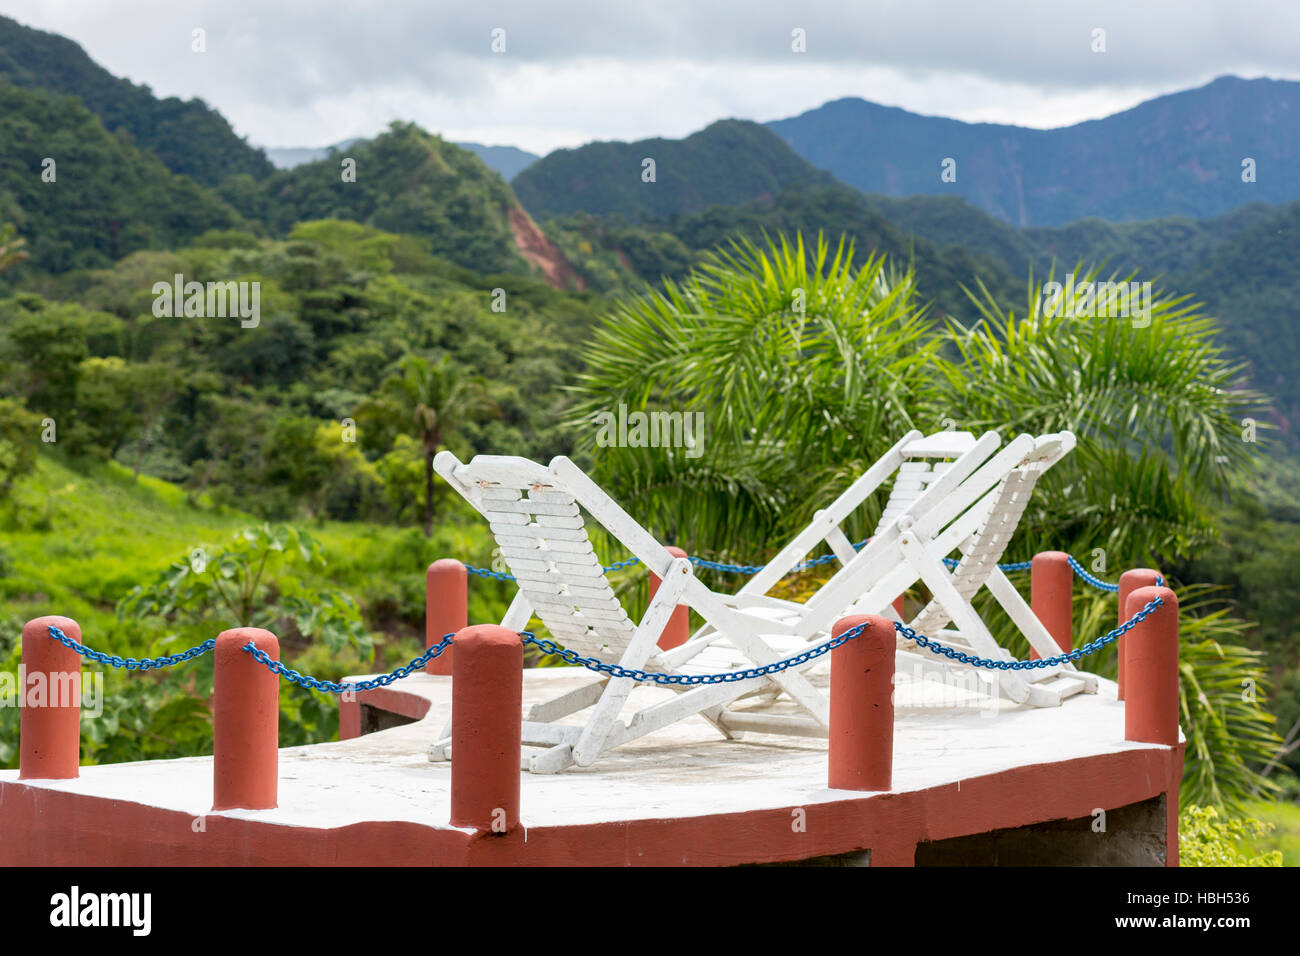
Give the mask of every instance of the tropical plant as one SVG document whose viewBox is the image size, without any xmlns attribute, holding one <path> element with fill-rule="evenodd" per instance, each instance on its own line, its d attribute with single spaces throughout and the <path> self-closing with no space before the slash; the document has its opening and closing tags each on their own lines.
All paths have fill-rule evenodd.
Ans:
<svg viewBox="0 0 1300 956">
<path fill-rule="evenodd" d="M 1266 835 L 1273 829 L 1272 825 L 1250 817 L 1230 817 L 1222 814 L 1213 806 L 1183 806 L 1179 816 L 1179 864 L 1185 867 L 1282 867 L 1282 854 L 1280 850 L 1269 851 L 1252 856 L 1242 848 L 1243 842 Z"/>
<path fill-rule="evenodd" d="M 810 249 L 799 234 L 794 240 L 737 241 L 712 255 L 682 283 L 666 280 L 662 290 L 615 306 L 585 353 L 586 371 L 579 378 L 573 423 L 581 448 L 605 443 L 591 423 L 599 414 L 618 415 L 630 411 L 701 416 L 705 434 L 695 448 L 604 447 L 593 458 L 596 475 L 620 497 L 638 502 L 638 516 L 693 553 L 760 555 L 771 548 L 786 531 L 807 519 L 814 505 L 896 441 L 898 432 L 922 420 L 929 399 L 934 342 L 927 342 L 927 323 L 910 273 L 892 272 L 878 256 L 853 269 L 853 245 L 842 238 L 834 248 L 821 235 Z"/>
<path fill-rule="evenodd" d="M 1182 793 L 1184 801 L 1241 812 L 1245 801 L 1253 795 L 1277 795 L 1279 786 L 1260 772 L 1281 744 L 1275 729 L 1275 719 L 1262 705 L 1271 690 L 1262 652 L 1230 642 L 1241 639 L 1250 625 L 1229 616 L 1226 608 L 1214 600 L 1212 588 L 1194 585 L 1180 588 L 1180 719 L 1187 741 Z"/>
<path fill-rule="evenodd" d="M 1076 269 L 1062 281 L 1061 297 L 1049 303 L 1044 283 L 1029 279 L 1025 312 L 1001 306 L 985 288 L 971 295 L 984 318 L 969 328 L 950 320 L 945 336 L 950 356 L 936 363 L 946 385 L 939 415 L 969 429 L 1040 433 L 1068 429 L 1078 437 L 1078 448 L 1050 472 L 1034 497 L 1025 532 L 1039 539 L 1024 544 L 1080 552 L 1103 547 L 1114 566 L 1158 566 L 1159 558 L 1181 556 L 1216 536 L 1212 504 L 1256 467 L 1251 452 L 1260 446 L 1242 440 L 1241 418 L 1263 399 L 1238 385 L 1243 366 L 1228 359 L 1216 341 L 1216 324 L 1186 300 L 1153 291 L 1144 315 L 1120 314 L 1085 300 L 1085 290 L 1106 282 L 1131 283 L 1134 275 L 1102 279 L 1097 269 Z"/>
<path fill-rule="evenodd" d="M 238 531 L 229 544 L 213 550 L 200 546 L 169 566 L 151 585 L 134 587 L 118 604 L 119 618 L 158 619 L 170 622 L 183 634 L 246 626 L 261 627 L 274 631 L 282 640 L 310 640 L 318 635 L 335 654 L 351 643 L 368 656 L 371 652 L 371 639 L 361 622 L 360 612 L 351 597 L 339 590 L 313 588 L 302 581 L 302 569 L 321 569 L 326 562 L 320 544 L 307 532 L 286 526 L 263 525 Z M 273 575 L 272 571 L 287 569 L 298 564 L 298 573 Z"/>
<path fill-rule="evenodd" d="M 358 419 L 383 420 L 420 441 L 424 459 L 425 475 L 423 526 L 425 537 L 431 537 L 434 514 L 434 459 L 437 453 L 465 422 L 483 420 L 495 411 L 495 406 L 487 396 L 481 379 L 468 376 L 445 354 L 435 360 L 411 353 L 404 357 L 399 364 L 400 372 L 383 381 L 378 397 L 364 401 L 357 411 Z"/>
</svg>

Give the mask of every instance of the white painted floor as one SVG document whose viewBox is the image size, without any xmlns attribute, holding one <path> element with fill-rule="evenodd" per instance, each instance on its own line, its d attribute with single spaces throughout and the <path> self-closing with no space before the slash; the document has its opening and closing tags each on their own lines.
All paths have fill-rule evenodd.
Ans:
<svg viewBox="0 0 1300 956">
<path fill-rule="evenodd" d="M 826 741 L 752 734 L 741 741 L 725 741 L 703 718 L 695 717 L 605 754 L 595 765 L 550 776 L 522 774 L 522 819 L 525 827 L 675 817 L 804 805 L 834 800 L 847 794 L 826 788 Z M 1150 747 L 1123 740 L 1123 711 L 1113 683 L 1102 680 L 1099 694 L 1074 696 L 1056 708 L 1028 708 L 898 673 L 896 681 L 894 790 L 918 790 L 1024 766 Z M 281 750 L 279 808 L 271 811 L 227 811 L 225 815 L 285 825 L 330 828 L 368 821 L 407 821 L 443 828 L 448 827 L 450 764 L 428 762 L 427 750 L 450 712 L 450 678 L 417 674 L 392 686 L 430 698 L 434 704 L 425 720 L 352 740 Z M 26 781 L 33 785 L 149 805 L 203 817 L 212 803 L 212 758 L 183 759 L 85 767 L 75 781 Z M 590 673 L 577 668 L 546 668 L 525 671 L 525 706 L 591 680 Z M 628 707 L 637 708 L 670 690 L 642 686 L 633 691 Z M 0 781 L 17 780 L 17 770 L 0 771 Z M 825 670 L 812 681 L 825 687 Z"/>
</svg>

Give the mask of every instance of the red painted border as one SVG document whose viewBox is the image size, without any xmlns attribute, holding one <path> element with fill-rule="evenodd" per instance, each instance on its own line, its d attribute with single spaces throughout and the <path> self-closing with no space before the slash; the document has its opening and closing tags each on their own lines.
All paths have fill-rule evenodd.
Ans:
<svg viewBox="0 0 1300 956">
<path fill-rule="evenodd" d="M 429 699 L 420 695 L 387 688 L 378 688 L 353 695 L 351 700 L 339 699 L 340 715 L 339 740 L 348 740 L 361 736 L 361 705 L 373 706 L 378 709 L 398 714 L 417 721 L 423 719 L 428 713 L 432 705 Z"/>
<path fill-rule="evenodd" d="M 183 813 L 12 782 L 0 782 L 0 865 L 94 866 L 99 865 L 437 865 L 720 865 L 797 860 L 870 849 L 874 865 L 911 865 L 917 843 L 1054 820 L 1087 817 L 1097 808 L 1112 809 L 1167 793 L 1168 864 L 1177 864 L 1177 785 L 1181 777 L 1183 745 L 1176 748 L 1143 749 L 1027 767 L 916 792 L 854 796 L 804 807 L 804 832 L 795 832 L 794 807 L 676 819 L 636 820 L 587 825 L 530 828 L 499 835 L 438 829 L 413 823 L 375 821 L 329 830 L 273 825 L 258 821 L 211 815 L 203 819 L 204 832 L 196 832 L 194 819 Z M 529 816 L 525 792 L 522 815 Z"/>
</svg>

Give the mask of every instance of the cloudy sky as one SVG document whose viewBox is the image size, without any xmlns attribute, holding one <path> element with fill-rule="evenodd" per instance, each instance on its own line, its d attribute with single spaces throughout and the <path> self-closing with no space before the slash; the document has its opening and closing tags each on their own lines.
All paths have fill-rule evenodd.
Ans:
<svg viewBox="0 0 1300 956">
<path fill-rule="evenodd" d="M 931 2 L 908 0 L 766 2 L 762 0 L 450 0 L 0 0 L 0 12 L 28 25 L 72 37 L 107 69 L 168 95 L 203 97 L 256 145 L 319 146 L 380 131 L 391 119 L 412 120 L 451 139 L 515 145 L 540 153 L 593 140 L 685 135 L 721 117 L 775 120 L 847 95 L 957 119 L 1050 127 L 1108 115 L 1156 95 L 1201 84 L 1225 73 L 1300 79 L 1300 4 L 1292 0 L 1145 0 Z M 205 30 L 206 53 L 192 52 L 194 29 Z M 804 31 L 806 53 L 792 50 L 795 30 Z M 504 30 L 504 52 L 492 51 L 495 30 Z M 1104 30 L 1105 52 L 1094 52 L 1097 29 Z"/>
</svg>

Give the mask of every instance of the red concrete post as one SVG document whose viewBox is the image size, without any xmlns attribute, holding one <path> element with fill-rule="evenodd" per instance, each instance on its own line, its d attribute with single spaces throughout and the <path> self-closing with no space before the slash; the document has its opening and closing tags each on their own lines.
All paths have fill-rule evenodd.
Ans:
<svg viewBox="0 0 1300 956">
<path fill-rule="evenodd" d="M 461 562 L 453 559 L 440 559 L 429 566 L 426 573 L 426 649 L 441 640 L 443 636 L 460 631 L 467 626 L 467 569 Z M 453 674 L 453 647 L 448 647 L 441 655 L 425 665 L 426 673 L 442 675 Z"/>
<path fill-rule="evenodd" d="M 1074 576 L 1067 554 L 1057 551 L 1051 551 L 1036 554 L 1031 561 L 1031 609 L 1063 652 L 1068 652 L 1073 649 L 1072 623 L 1073 607 L 1073 584 Z M 1037 659 L 1040 655 L 1031 647 L 1031 659 Z"/>
<path fill-rule="evenodd" d="M 1179 617 L 1177 596 L 1171 589 L 1164 587 L 1143 587 L 1129 592 L 1125 607 L 1127 620 L 1158 595 L 1164 602 L 1143 621 L 1120 638 L 1121 646 L 1126 645 L 1128 692 L 1125 708 L 1125 740 L 1174 746 L 1178 744 L 1179 718 Z"/>
<path fill-rule="evenodd" d="M 218 636 L 214 652 L 214 753 L 213 810 L 242 809 L 272 809 L 278 805 L 278 749 L 279 677 L 242 648 L 251 642 L 273 660 L 280 660 L 278 640 L 271 632 L 260 628 L 243 627 L 224 631 Z"/>
<path fill-rule="evenodd" d="M 832 634 L 836 637 L 861 624 L 867 625 L 859 636 L 834 649 L 831 654 L 829 751 L 828 787 L 836 789 L 871 791 L 891 790 L 894 730 L 893 687 L 895 672 L 896 631 L 892 622 L 880 615 L 844 617 L 834 625 Z"/>
<path fill-rule="evenodd" d="M 49 635 L 49 626 L 57 627 L 70 639 L 81 643 L 81 631 L 75 620 L 58 616 L 46 616 L 28 622 L 22 629 L 22 661 L 18 691 L 20 695 L 20 740 L 19 745 L 20 779 L 70 779 L 79 777 L 81 677 L 81 657 Z"/>
<path fill-rule="evenodd" d="M 1139 588 L 1155 586 L 1160 577 L 1159 572 L 1149 569 L 1133 569 L 1123 573 L 1119 580 L 1117 596 L 1118 606 L 1118 624 L 1122 624 L 1130 618 L 1126 612 L 1128 594 Z M 1126 698 L 1126 639 L 1121 637 L 1117 653 L 1118 663 L 1117 681 L 1118 687 L 1117 699 L 1123 702 Z"/>
<path fill-rule="evenodd" d="M 523 647 L 519 633 L 497 625 L 478 625 L 460 630 L 454 639 L 457 650 L 453 669 L 452 708 L 451 825 L 505 834 L 519 824 L 520 794 Z"/>
<path fill-rule="evenodd" d="M 661 650 L 667 650 L 684 644 L 689 638 L 689 608 L 684 605 L 677 605 L 657 642 Z M 649 596 L 652 601 L 662 583 L 662 579 L 651 571 L 650 575 Z M 688 558 L 687 553 L 679 547 L 669 546 L 665 549 L 676 558 Z"/>
</svg>

